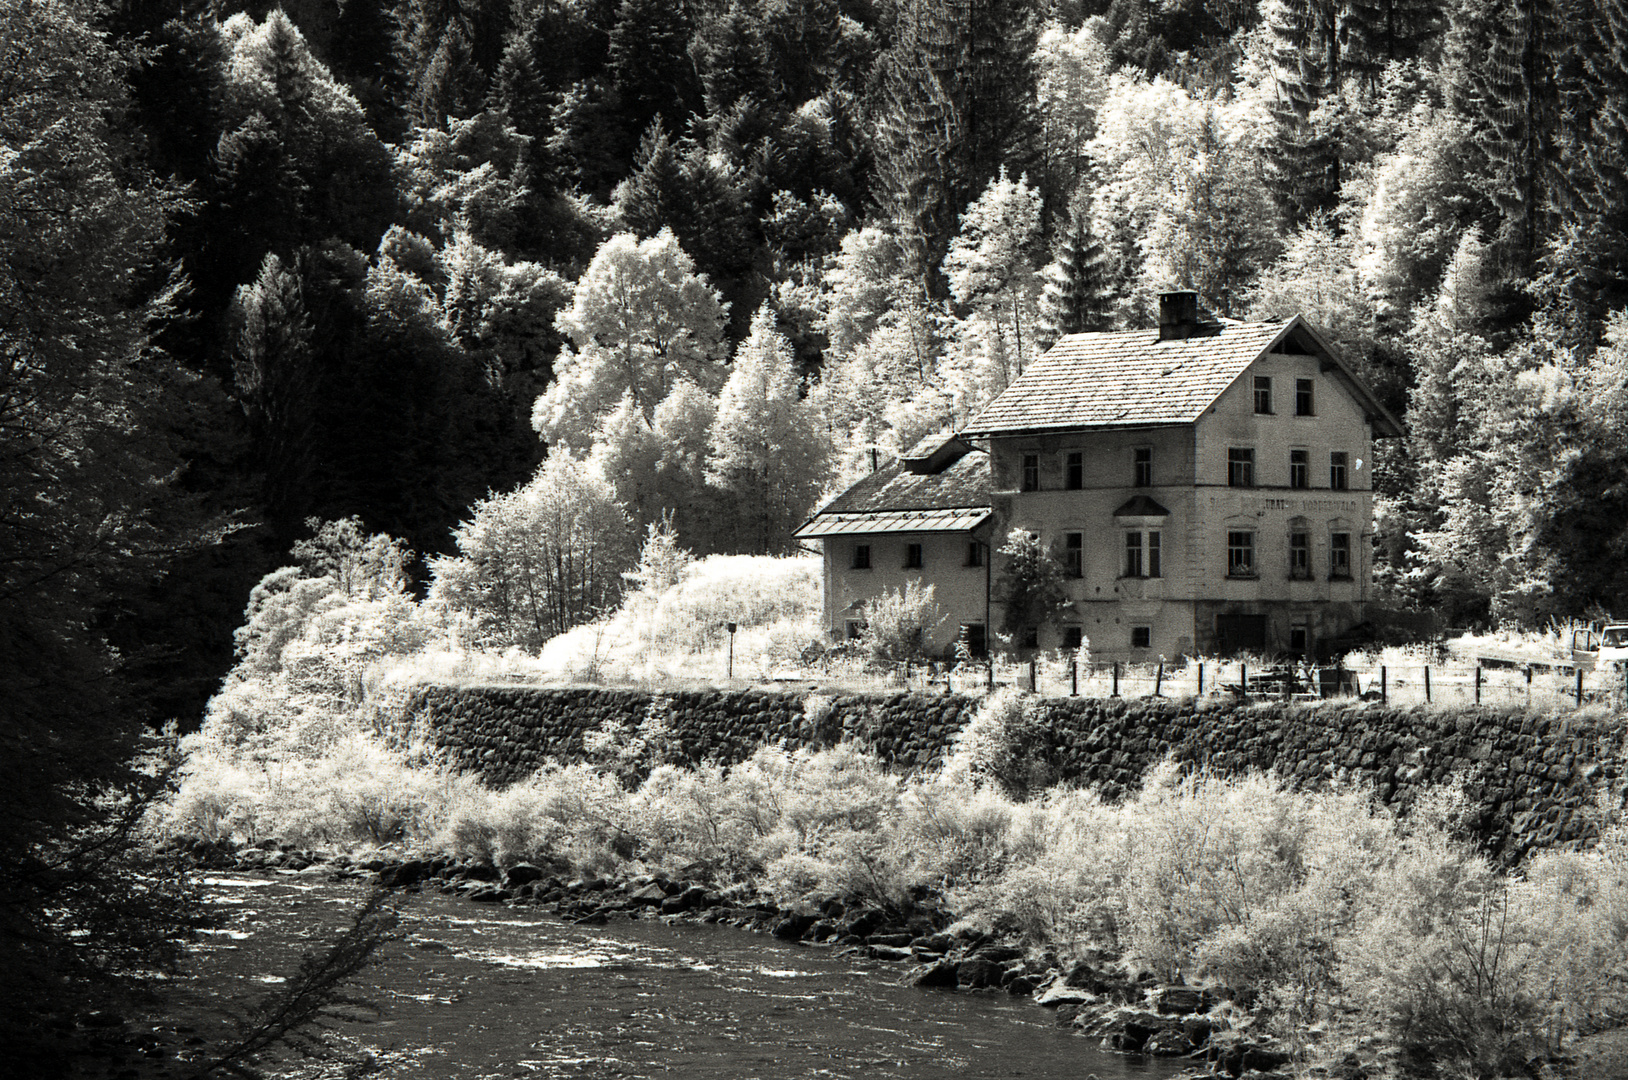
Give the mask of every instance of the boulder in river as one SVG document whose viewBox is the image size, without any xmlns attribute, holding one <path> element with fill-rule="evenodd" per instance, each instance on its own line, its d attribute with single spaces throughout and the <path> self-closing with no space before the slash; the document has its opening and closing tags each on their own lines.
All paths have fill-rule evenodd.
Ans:
<svg viewBox="0 0 1628 1080">
<path fill-rule="evenodd" d="M 398 864 L 385 866 L 379 873 L 379 885 L 384 888 L 401 888 L 418 883 L 425 875 L 429 866 L 421 860 L 409 860 Z"/>
<path fill-rule="evenodd" d="M 522 862 L 508 868 L 503 877 L 504 886 L 511 889 L 539 880 L 545 876 L 544 870 L 532 864 Z"/>
<path fill-rule="evenodd" d="M 1014 946 L 984 945 L 973 953 L 974 957 L 984 959 L 1000 965 L 1008 964 L 1023 957 L 1023 950 Z"/>
<path fill-rule="evenodd" d="M 865 937 L 880 930 L 887 920 L 887 914 L 881 908 L 867 908 L 844 916 L 839 924 L 842 934 Z"/>
<path fill-rule="evenodd" d="M 788 915 L 775 924 L 771 932 L 774 937 L 781 940 L 798 941 L 817 920 L 815 915 L 799 913 L 794 913 Z"/>
<path fill-rule="evenodd" d="M 1004 971 L 999 964 L 985 957 L 973 956 L 960 961 L 955 967 L 958 986 L 970 989 L 998 987 Z"/>
<path fill-rule="evenodd" d="M 1094 1003 L 1099 1000 L 1097 995 L 1079 988 L 1069 986 L 1062 982 L 1052 982 L 1035 998 L 1038 1004 L 1049 1007 L 1060 1007 L 1066 1005 L 1076 1006 Z"/>
<path fill-rule="evenodd" d="M 657 906 L 664 904 L 668 899 L 666 891 L 657 883 L 651 882 L 627 894 L 629 902 L 642 905 Z"/>
<path fill-rule="evenodd" d="M 957 966 L 953 961 L 941 960 L 925 966 L 908 977 L 908 984 L 919 987 L 955 989 L 957 982 Z"/>
<path fill-rule="evenodd" d="M 914 959 L 914 953 L 907 948 L 885 945 L 872 944 L 867 947 L 871 957 L 875 959 L 892 962 L 904 961 Z"/>
</svg>

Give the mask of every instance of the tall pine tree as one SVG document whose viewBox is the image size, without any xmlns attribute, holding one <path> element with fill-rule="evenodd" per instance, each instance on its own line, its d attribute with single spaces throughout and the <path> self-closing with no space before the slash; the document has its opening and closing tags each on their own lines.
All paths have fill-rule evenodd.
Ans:
<svg viewBox="0 0 1628 1080">
<path fill-rule="evenodd" d="M 1113 299 L 1107 251 L 1093 233 L 1088 195 L 1082 190 L 1073 200 L 1067 222 L 1059 232 L 1054 250 L 1054 259 L 1044 272 L 1045 283 L 1040 302 L 1039 335 L 1042 347 L 1048 347 L 1062 337 L 1071 334 L 1106 330 L 1111 326 Z"/>
</svg>

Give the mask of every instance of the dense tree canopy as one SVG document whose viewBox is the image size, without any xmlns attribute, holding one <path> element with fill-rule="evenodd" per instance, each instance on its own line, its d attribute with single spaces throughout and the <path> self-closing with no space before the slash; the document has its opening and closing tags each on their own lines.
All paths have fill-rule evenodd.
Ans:
<svg viewBox="0 0 1628 1080">
<path fill-rule="evenodd" d="M 545 458 L 567 453 L 602 478 L 635 530 L 665 518 L 696 552 L 780 548 L 796 508 L 931 430 L 962 422 L 1060 333 L 1151 325 L 1153 292 L 1180 285 L 1229 317 L 1307 316 L 1324 328 L 1414 432 L 1383 452 L 1379 576 L 1390 600 L 1492 619 L 1628 607 L 1623 582 L 1585 567 L 1616 549 L 1609 515 L 1624 459 L 1612 385 L 1627 297 L 1628 18 L 1621 0 L 1238 0 L 1217 4 L 1036 0 L 396 0 L 321 3 L 23 0 L 7 7 L 0 89 L 0 476 L 7 657 L 57 655 L 65 670 L 111 671 L 103 638 L 177 655 L 235 626 L 250 583 L 284 558 L 313 514 L 396 535 L 428 554 L 451 554 L 472 503 L 526 482 Z M 765 416 L 830 450 L 826 472 L 765 521 L 724 511 L 744 499 L 753 419 Z M 164 706 L 190 719 L 221 666 L 224 645 L 192 673 L 174 669 Z M 202 556 L 178 539 L 229 510 L 254 529 Z M 38 694 L 44 716 L 79 699 Z M 21 660 L 21 687 L 50 665 Z"/>
</svg>

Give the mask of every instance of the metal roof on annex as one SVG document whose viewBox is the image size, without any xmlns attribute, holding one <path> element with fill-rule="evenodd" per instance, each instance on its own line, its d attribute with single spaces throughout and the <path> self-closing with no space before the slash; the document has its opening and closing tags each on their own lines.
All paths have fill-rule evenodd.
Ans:
<svg viewBox="0 0 1628 1080">
<path fill-rule="evenodd" d="M 794 533 L 794 538 L 809 539 L 854 534 L 966 532 L 976 527 L 992 516 L 991 508 L 975 508 L 958 509 L 882 511 L 854 513 L 821 513 L 812 518 Z"/>
</svg>

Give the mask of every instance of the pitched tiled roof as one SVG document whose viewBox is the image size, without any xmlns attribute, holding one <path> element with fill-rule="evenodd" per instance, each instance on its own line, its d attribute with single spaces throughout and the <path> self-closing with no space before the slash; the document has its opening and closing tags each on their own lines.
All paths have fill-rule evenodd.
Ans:
<svg viewBox="0 0 1628 1080">
<path fill-rule="evenodd" d="M 1288 328 L 1290 323 L 1224 324 L 1214 335 L 1162 340 L 1157 329 L 1112 333 L 1090 333 L 1065 336 L 967 424 L 964 435 L 982 435 L 997 432 L 1195 422 L 1217 397 Z"/>
<path fill-rule="evenodd" d="M 897 461 L 863 478 L 822 509 L 820 513 L 843 513 L 908 510 L 931 510 L 989 506 L 991 486 L 988 454 L 980 450 L 972 450 L 938 473 L 922 474 L 909 472 Z"/>
<path fill-rule="evenodd" d="M 913 473 L 897 461 L 860 480 L 813 516 L 794 535 L 800 538 L 881 532 L 921 532 L 966 531 L 980 524 L 991 513 L 989 455 L 981 450 L 971 450 L 939 472 L 930 474 Z"/>
</svg>

